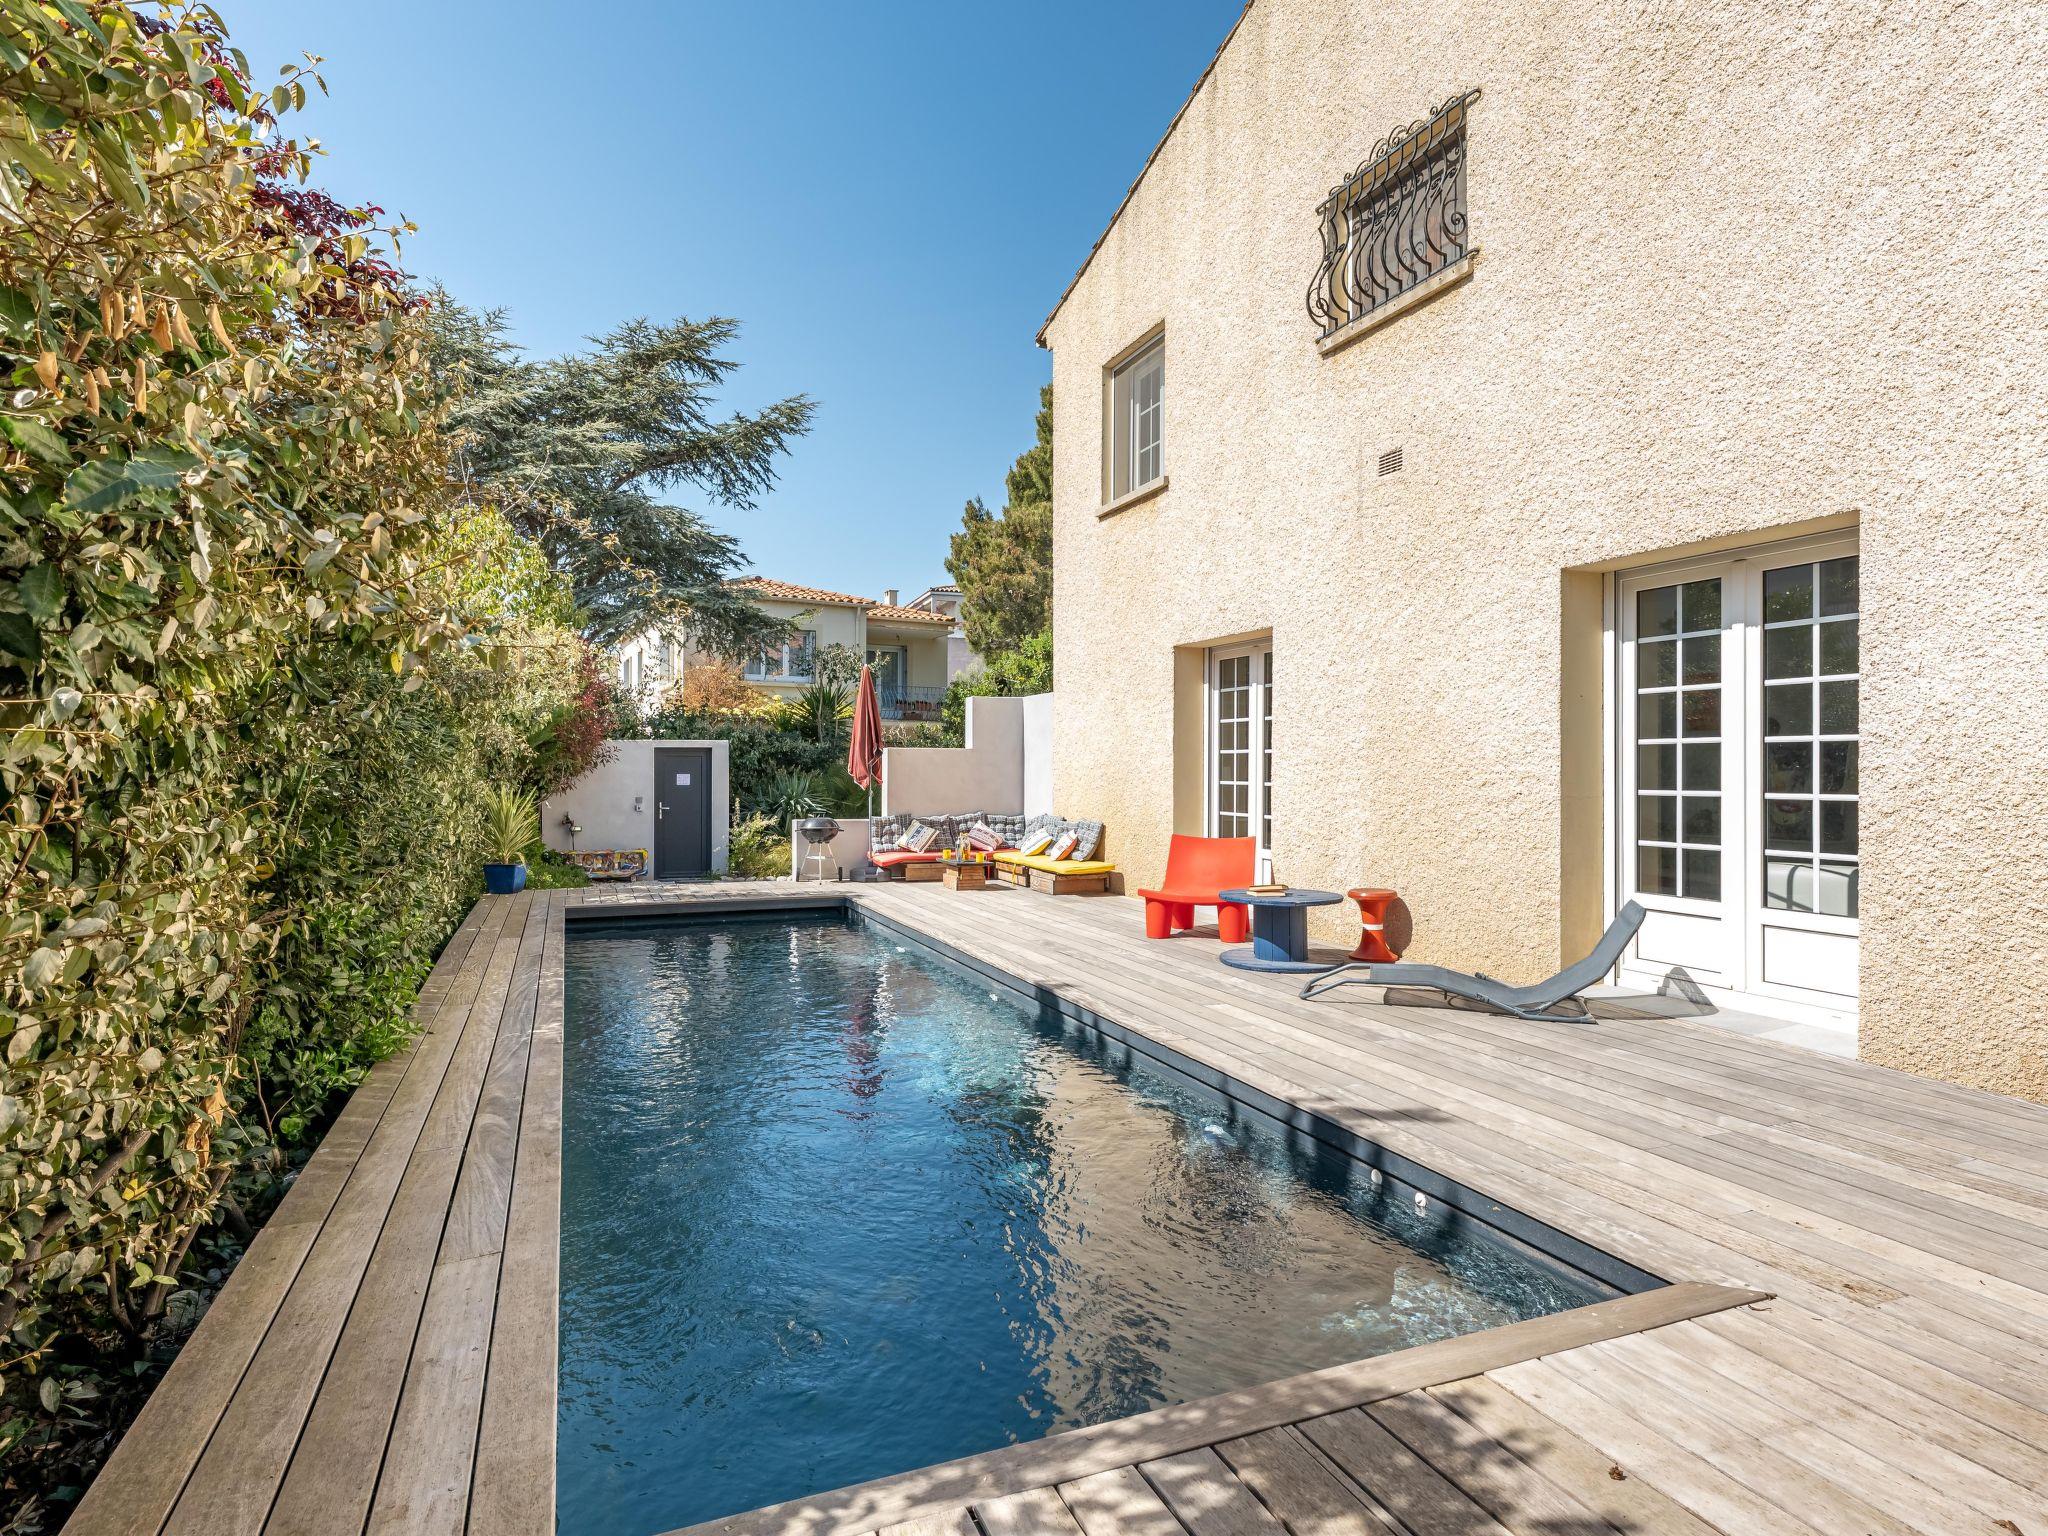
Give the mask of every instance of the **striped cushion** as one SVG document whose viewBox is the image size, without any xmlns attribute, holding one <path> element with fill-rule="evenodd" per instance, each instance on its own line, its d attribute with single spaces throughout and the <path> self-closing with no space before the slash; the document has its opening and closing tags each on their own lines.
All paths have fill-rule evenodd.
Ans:
<svg viewBox="0 0 2048 1536">
<path fill-rule="evenodd" d="M 904 835 L 915 818 L 907 813 L 869 818 L 871 852 L 884 852 L 900 847 Z"/>
<path fill-rule="evenodd" d="M 1077 840 L 1074 848 L 1068 857 L 1076 861 L 1092 861 L 1101 847 L 1104 831 L 1104 823 L 1097 821 L 1066 821 L 1060 823 L 1060 834 L 1074 833 Z"/>
<path fill-rule="evenodd" d="M 984 819 L 1005 846 L 1016 846 L 1021 842 L 1026 826 L 1027 819 L 1021 814 L 1008 814 L 990 813 Z"/>
</svg>

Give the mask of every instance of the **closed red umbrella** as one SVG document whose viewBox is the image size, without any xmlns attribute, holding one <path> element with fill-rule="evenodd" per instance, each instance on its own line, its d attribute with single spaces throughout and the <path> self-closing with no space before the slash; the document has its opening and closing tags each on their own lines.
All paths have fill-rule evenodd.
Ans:
<svg viewBox="0 0 2048 1536">
<path fill-rule="evenodd" d="M 869 791 L 869 812 L 873 812 L 873 786 L 880 779 L 883 745 L 878 701 L 871 668 L 864 664 L 861 672 L 851 727 L 847 767 L 852 777 Z"/>
</svg>

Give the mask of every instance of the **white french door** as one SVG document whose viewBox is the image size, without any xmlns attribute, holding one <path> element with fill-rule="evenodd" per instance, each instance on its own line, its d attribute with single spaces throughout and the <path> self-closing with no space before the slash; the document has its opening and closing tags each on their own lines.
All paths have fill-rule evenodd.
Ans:
<svg viewBox="0 0 2048 1536">
<path fill-rule="evenodd" d="M 1858 819 L 1859 582 L 1856 539 L 1839 535 L 1628 573 L 1615 582 L 1616 813 L 1611 829 L 1617 898 L 1638 900 L 1650 914 L 1622 965 L 1626 981 L 1653 986 L 1680 970 L 1702 987 L 1833 1016 L 1855 1009 L 1860 853 Z"/>
<path fill-rule="evenodd" d="M 1272 694 L 1273 654 L 1269 641 L 1251 645 L 1211 650 L 1209 657 L 1206 768 L 1207 790 L 1206 830 L 1210 836 L 1257 836 L 1261 880 L 1271 873 Z"/>
</svg>

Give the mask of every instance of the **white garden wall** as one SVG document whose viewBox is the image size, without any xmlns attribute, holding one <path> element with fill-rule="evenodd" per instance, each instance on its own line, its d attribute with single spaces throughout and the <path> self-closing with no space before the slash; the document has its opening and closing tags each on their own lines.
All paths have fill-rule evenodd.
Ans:
<svg viewBox="0 0 2048 1536">
<path fill-rule="evenodd" d="M 563 820 L 565 815 L 580 827 L 572 846 L 580 850 L 654 849 L 654 755 L 656 748 L 703 748 L 711 752 L 711 871 L 722 874 L 728 865 L 731 804 L 728 743 L 719 740 L 617 739 L 609 742 L 611 757 L 563 791 L 541 802 L 542 837 L 549 848 L 568 852 L 573 843 Z"/>
</svg>

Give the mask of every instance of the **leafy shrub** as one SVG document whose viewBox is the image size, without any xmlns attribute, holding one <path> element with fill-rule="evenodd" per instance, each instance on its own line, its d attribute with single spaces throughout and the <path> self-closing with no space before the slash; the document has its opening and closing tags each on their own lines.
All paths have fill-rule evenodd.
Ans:
<svg viewBox="0 0 2048 1536">
<path fill-rule="evenodd" d="M 730 831 L 728 872 L 732 877 L 754 879 L 776 878 L 789 874 L 791 867 L 791 848 L 789 835 L 772 818 L 756 813 L 735 823 Z"/>
<path fill-rule="evenodd" d="M 585 888 L 591 883 L 587 875 L 581 868 L 559 853 L 543 848 L 535 852 L 528 862 L 528 888 L 538 890 Z"/>
<path fill-rule="evenodd" d="M 474 784 L 538 780 L 537 738 L 568 703 L 572 663 L 560 584 L 491 513 L 455 506 L 438 383 L 426 366 L 421 313 L 359 212 L 299 186 L 308 161 L 274 121 L 305 100 L 306 69 L 253 100 L 207 8 L 4 2 L 0 102 L 18 140 L 0 163 L 0 370 L 0 789 L 0 1189 L 10 1219 L 0 1226 L 0 1447 L 10 1519 L 37 1520 L 38 1487 L 79 1480 L 127 1403 L 112 1361 L 146 1362 L 197 1251 L 213 1284 L 226 1251 L 204 1229 L 238 1194 L 255 1202 L 346 1087 L 405 1038 L 418 982 L 477 889 L 484 841 Z"/>
<path fill-rule="evenodd" d="M 963 673 L 953 680 L 943 701 L 941 715 L 950 745 L 960 745 L 964 740 L 966 699 L 970 697 L 1031 695 L 1053 690 L 1053 655 L 1051 631 L 1047 630 L 1026 638 L 1015 650 L 989 661 L 984 667 Z"/>
<path fill-rule="evenodd" d="M 682 682 L 658 706 L 656 715 L 666 712 L 691 715 L 729 715 L 745 717 L 765 717 L 772 714 L 780 701 L 745 681 L 738 664 L 710 658 L 687 664 Z"/>
</svg>

